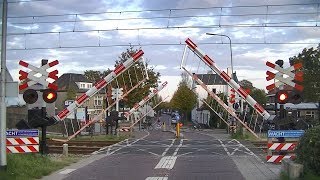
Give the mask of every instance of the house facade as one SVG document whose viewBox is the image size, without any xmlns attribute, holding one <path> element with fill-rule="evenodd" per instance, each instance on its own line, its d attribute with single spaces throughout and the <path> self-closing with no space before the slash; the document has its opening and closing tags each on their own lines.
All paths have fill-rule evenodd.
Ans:
<svg viewBox="0 0 320 180">
<path fill-rule="evenodd" d="M 83 74 L 67 73 L 60 76 L 56 83 L 58 86 L 58 92 L 57 90 L 58 97 L 56 101 L 56 112 L 60 112 L 62 110 L 66 107 L 66 101 L 71 101 L 76 99 L 82 95 L 86 92 L 91 88 L 92 88 L 94 84 L 87 79 Z M 89 116 L 91 119 L 94 115 L 98 115 L 103 109 L 103 104 L 105 96 L 105 92 L 102 88 L 102 90 L 86 101 L 80 107 L 84 108 L 87 107 Z M 74 99 L 70 98 L 68 98 L 68 94 L 72 94 L 72 93 L 76 94 Z"/>
<path fill-rule="evenodd" d="M 198 97 L 197 106 L 192 110 L 191 115 L 192 121 L 200 124 L 204 124 L 209 126 L 210 116 L 210 111 L 203 108 L 205 106 L 202 101 L 202 100 L 207 98 L 210 94 L 196 82 L 194 80 L 193 84 L 194 88 L 193 89 L 195 93 L 196 93 Z M 231 89 L 227 84 L 219 75 L 215 74 L 196 74 L 199 79 L 206 85 L 208 89 L 216 94 L 223 94 L 228 97 L 231 91 L 230 92 Z M 238 81 L 236 74 L 237 73 L 233 73 L 233 78 L 237 83 Z M 236 99 L 239 98 L 237 94 L 234 95 L 236 95 Z"/>
</svg>

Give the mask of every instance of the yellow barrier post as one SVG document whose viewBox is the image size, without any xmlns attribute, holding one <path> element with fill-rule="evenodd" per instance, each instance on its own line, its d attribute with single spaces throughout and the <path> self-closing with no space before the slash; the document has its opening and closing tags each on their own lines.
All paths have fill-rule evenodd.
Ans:
<svg viewBox="0 0 320 180">
<path fill-rule="evenodd" d="M 177 123 L 176 126 L 176 137 L 179 138 L 180 136 L 180 123 Z"/>
</svg>

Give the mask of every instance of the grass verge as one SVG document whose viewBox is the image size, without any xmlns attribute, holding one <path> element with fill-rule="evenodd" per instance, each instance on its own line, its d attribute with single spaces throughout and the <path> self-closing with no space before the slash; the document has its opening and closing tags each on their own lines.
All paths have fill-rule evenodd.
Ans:
<svg viewBox="0 0 320 180">
<path fill-rule="evenodd" d="M 69 155 L 69 157 L 64 157 L 61 155 L 51 155 L 31 154 L 7 154 L 7 172 L 0 172 L 0 180 L 27 180 L 38 179 L 64 167 L 81 159 L 84 156 L 76 155 Z"/>
<path fill-rule="evenodd" d="M 303 175 L 303 176 L 298 179 L 301 180 L 319 180 L 320 178 L 320 176 L 315 175 L 315 174 L 310 171 L 306 171 Z M 283 172 L 280 173 L 280 178 L 278 179 L 283 180 L 290 180 L 289 176 L 287 176 L 289 175 Z"/>
</svg>

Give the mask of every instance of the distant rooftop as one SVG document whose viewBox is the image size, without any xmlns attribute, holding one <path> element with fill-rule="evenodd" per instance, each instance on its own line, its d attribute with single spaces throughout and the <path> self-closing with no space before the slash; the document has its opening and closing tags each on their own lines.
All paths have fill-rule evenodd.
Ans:
<svg viewBox="0 0 320 180">
<path fill-rule="evenodd" d="M 227 84 L 219 75 L 215 74 L 196 74 L 201 81 L 207 85 L 227 85 Z M 233 78 L 238 84 L 238 77 L 237 79 L 236 73 L 233 73 Z"/>
</svg>

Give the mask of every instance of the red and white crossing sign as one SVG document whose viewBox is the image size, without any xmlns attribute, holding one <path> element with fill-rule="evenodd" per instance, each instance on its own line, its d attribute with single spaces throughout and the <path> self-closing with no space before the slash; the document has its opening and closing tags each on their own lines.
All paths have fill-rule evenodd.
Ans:
<svg viewBox="0 0 320 180">
<path fill-rule="evenodd" d="M 301 71 L 296 71 L 302 68 L 302 63 L 297 63 L 287 68 L 283 68 L 276 64 L 267 61 L 266 64 L 268 66 L 279 72 L 275 73 L 268 71 L 266 73 L 267 77 L 266 78 L 267 81 L 274 79 L 275 80 L 279 80 L 265 87 L 269 91 L 275 88 L 275 87 L 279 87 L 281 85 L 286 84 L 300 91 L 303 91 L 303 86 L 296 83 L 297 82 L 302 82 L 303 80 L 303 72 Z M 289 77 L 283 77 L 283 75 L 287 75 Z"/>
<path fill-rule="evenodd" d="M 32 71 L 28 72 L 21 70 L 19 72 L 20 75 L 19 80 L 21 81 L 29 79 L 31 81 L 25 81 L 21 84 L 19 86 L 19 90 L 22 90 L 27 88 L 35 84 L 39 83 L 51 89 L 56 90 L 58 89 L 57 85 L 49 82 L 48 79 L 49 78 L 53 79 L 54 81 L 58 79 L 57 73 L 58 75 L 58 70 L 54 70 L 50 72 L 47 72 L 47 68 L 48 69 L 60 63 L 59 62 L 58 60 L 55 60 L 38 68 L 20 59 L 19 64 L 20 65 L 31 70 Z M 37 74 L 42 74 L 39 77 L 35 76 Z"/>
<path fill-rule="evenodd" d="M 7 130 L 6 133 L 6 146 L 7 144 L 6 151 L 8 153 L 38 153 L 39 151 L 39 130 L 37 129 L 28 129 L 26 130 Z"/>
</svg>

